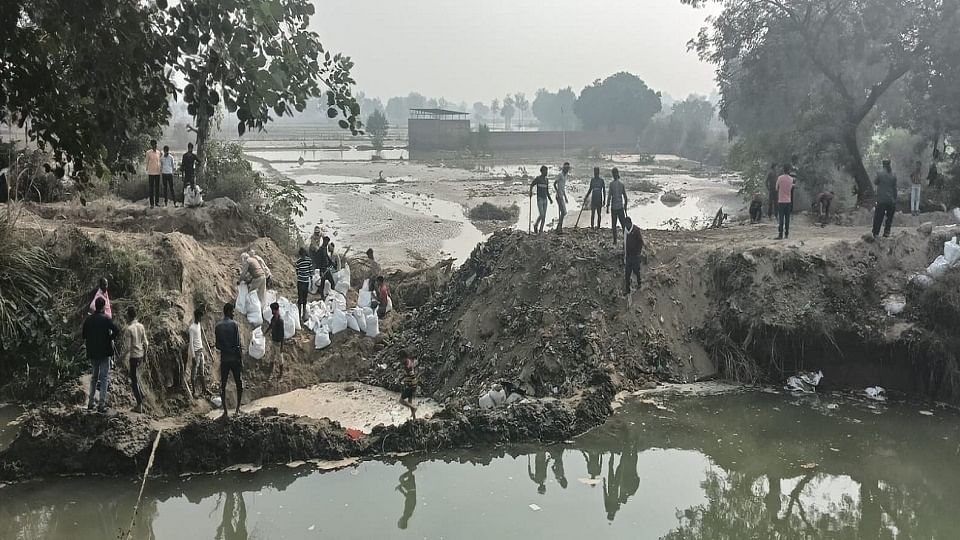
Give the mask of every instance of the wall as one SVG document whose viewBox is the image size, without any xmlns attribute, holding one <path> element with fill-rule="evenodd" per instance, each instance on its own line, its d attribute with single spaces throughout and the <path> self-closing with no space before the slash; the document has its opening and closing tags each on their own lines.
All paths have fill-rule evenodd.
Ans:
<svg viewBox="0 0 960 540">
<path fill-rule="evenodd" d="M 458 150 L 463 148 L 465 140 L 470 132 L 470 120 L 409 119 L 408 124 L 409 147 L 411 151 L 416 150 Z"/>
</svg>

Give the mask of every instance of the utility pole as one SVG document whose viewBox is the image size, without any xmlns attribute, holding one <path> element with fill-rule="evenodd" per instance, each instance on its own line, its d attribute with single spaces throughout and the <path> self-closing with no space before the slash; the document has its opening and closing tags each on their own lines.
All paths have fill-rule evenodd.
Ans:
<svg viewBox="0 0 960 540">
<path fill-rule="evenodd" d="M 563 107 L 561 107 L 561 124 L 562 134 L 563 146 L 562 157 L 565 158 L 566 156 L 565 127 L 565 111 Z"/>
</svg>

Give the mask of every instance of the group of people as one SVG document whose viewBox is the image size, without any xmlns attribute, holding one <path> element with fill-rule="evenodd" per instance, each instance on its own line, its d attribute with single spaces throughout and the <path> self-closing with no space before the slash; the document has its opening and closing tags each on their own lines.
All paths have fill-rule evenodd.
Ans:
<svg viewBox="0 0 960 540">
<path fill-rule="evenodd" d="M 175 208 L 177 205 L 177 193 L 174 189 L 174 176 L 177 166 L 174 157 L 170 152 L 169 146 L 164 146 L 162 154 L 157 148 L 157 140 L 150 140 L 151 149 L 146 152 L 145 159 L 145 165 L 148 178 L 149 202 L 151 209 L 160 206 L 161 184 L 164 198 L 163 206 L 167 206 L 171 198 Z M 198 162 L 198 158 L 194 152 L 193 143 L 188 143 L 188 148 L 180 160 L 179 169 L 182 179 L 183 189 L 180 193 L 185 194 L 188 188 L 196 189 L 196 182 L 195 175 Z M 186 196 L 181 196 L 181 205 L 186 206 Z"/>
<path fill-rule="evenodd" d="M 591 210 L 591 229 L 601 229 L 603 208 L 611 215 L 611 228 L 613 241 L 616 245 L 618 228 L 622 228 L 624 235 L 624 293 L 629 297 L 631 290 L 631 277 L 636 275 L 638 289 L 641 279 L 640 275 L 641 255 L 644 245 L 642 234 L 627 215 L 629 200 L 618 169 L 612 167 L 609 187 L 601 174 L 600 167 L 594 167 L 592 178 L 582 204 L 584 210 L 588 204 Z M 541 234 L 545 226 L 548 206 L 554 202 L 551 196 L 548 175 L 549 170 L 547 166 L 541 166 L 539 175 L 530 184 L 529 196 L 532 200 L 536 189 L 538 216 L 533 226 L 533 233 Z M 572 168 L 569 162 L 564 162 L 558 175 L 553 182 L 554 190 L 559 211 L 556 233 L 562 235 L 569 200 L 566 194 L 566 185 Z"/>
<path fill-rule="evenodd" d="M 614 243 L 616 242 L 618 225 L 625 230 L 627 226 L 626 208 L 629 202 L 624 184 L 620 181 L 620 173 L 616 167 L 611 170 L 611 180 L 608 188 L 606 182 L 600 173 L 600 168 L 595 166 L 587 193 L 581 206 L 584 210 L 588 204 L 591 210 L 591 228 L 601 229 L 603 206 L 612 218 L 611 225 Z M 536 190 L 538 216 L 533 226 L 533 232 L 539 234 L 543 232 L 546 224 L 548 206 L 555 202 L 550 193 L 550 184 L 548 178 L 548 167 L 542 165 L 539 175 L 531 182 L 529 196 L 531 200 Z M 566 194 L 566 187 L 571 169 L 570 162 L 565 162 L 553 183 L 554 190 L 559 211 L 556 233 L 562 235 L 564 220 L 568 213 L 567 205 L 569 200 Z"/>
</svg>

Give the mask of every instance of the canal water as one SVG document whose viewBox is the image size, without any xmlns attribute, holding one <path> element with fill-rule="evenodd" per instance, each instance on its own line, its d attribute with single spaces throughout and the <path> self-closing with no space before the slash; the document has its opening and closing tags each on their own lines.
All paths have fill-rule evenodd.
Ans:
<svg viewBox="0 0 960 540">
<path fill-rule="evenodd" d="M 806 538 L 855 539 L 956 539 L 960 530 L 960 424 L 957 413 L 940 409 L 922 412 L 916 406 L 878 404 L 835 396 L 804 399 L 770 393 L 738 393 L 713 396 L 663 397 L 627 405 L 601 427 L 571 442 L 548 446 L 515 446 L 399 457 L 323 472 L 309 466 L 268 468 L 255 472 L 150 480 L 133 531 L 133 538 L 180 538 L 265 539 L 284 538 L 548 539 L 558 538 L 689 539 Z M 0 488 L 0 538 L 113 539 L 130 524 L 139 483 L 131 479 L 62 479 Z"/>
</svg>

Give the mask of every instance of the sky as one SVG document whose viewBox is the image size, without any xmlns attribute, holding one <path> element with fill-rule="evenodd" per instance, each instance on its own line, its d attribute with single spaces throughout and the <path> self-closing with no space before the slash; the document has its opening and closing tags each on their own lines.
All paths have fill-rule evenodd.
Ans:
<svg viewBox="0 0 960 540">
<path fill-rule="evenodd" d="M 708 15 L 718 13 L 720 8 L 694 9 L 677 0 L 418 0 L 312 0 L 318 10 L 310 23 L 328 49 L 350 55 L 356 64 L 353 73 L 359 91 L 382 99 L 415 91 L 430 97 L 444 97 L 453 102 L 486 102 L 509 93 L 524 92 L 531 98 L 539 87 L 555 90 L 571 85 L 577 93 L 598 78 L 603 78 L 619 71 L 630 71 L 646 81 L 649 86 L 679 99 L 691 93 L 707 95 L 715 90 L 712 67 L 687 50 L 687 42 L 696 35 Z"/>
</svg>

